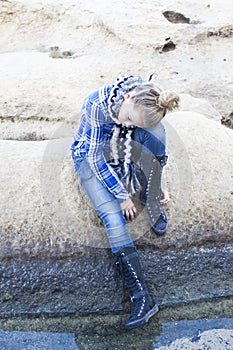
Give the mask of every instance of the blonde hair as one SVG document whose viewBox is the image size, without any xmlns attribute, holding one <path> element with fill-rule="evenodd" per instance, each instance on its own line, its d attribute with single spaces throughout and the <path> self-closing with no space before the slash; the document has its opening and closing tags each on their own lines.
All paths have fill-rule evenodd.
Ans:
<svg viewBox="0 0 233 350">
<path fill-rule="evenodd" d="M 131 144 L 134 128 L 127 127 L 121 124 L 118 119 L 119 111 L 124 100 L 126 94 L 130 94 L 132 101 L 135 105 L 135 108 L 139 108 L 142 115 L 142 121 L 144 129 L 157 125 L 169 110 L 171 111 L 179 106 L 179 96 L 173 93 L 162 92 L 150 81 L 145 83 L 140 76 L 124 76 L 122 77 L 118 77 L 111 88 L 108 99 L 108 110 L 110 117 L 114 122 L 114 128 L 110 143 L 111 154 L 109 162 L 120 175 L 121 180 L 123 181 L 126 188 L 132 195 L 141 187 L 137 178 L 136 164 L 132 160 L 132 144 Z M 122 162 L 122 153 L 123 155 L 123 165 Z"/>
<path fill-rule="evenodd" d="M 142 114 L 142 118 L 144 127 L 147 128 L 154 126 L 160 122 L 164 117 L 168 111 L 172 111 L 175 109 L 179 108 L 179 104 L 180 100 L 179 96 L 175 93 L 170 91 L 162 91 L 158 88 L 152 83 L 142 83 L 133 89 L 131 93 L 131 98 L 133 103 L 141 110 Z"/>
</svg>

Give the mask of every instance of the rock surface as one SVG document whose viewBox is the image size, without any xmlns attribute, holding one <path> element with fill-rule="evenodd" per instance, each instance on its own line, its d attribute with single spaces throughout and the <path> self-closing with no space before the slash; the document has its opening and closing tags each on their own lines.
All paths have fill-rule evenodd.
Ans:
<svg viewBox="0 0 233 350">
<path fill-rule="evenodd" d="M 126 1 L 123 6 L 115 4 L 118 16 L 113 15 L 110 4 L 89 2 L 60 1 L 59 7 L 53 0 L 45 4 L 41 1 L 32 2 L 26 1 L 1 1 L 1 77 L 4 82 L 1 86 L 1 132 L 1 213 L 1 256 L 22 251 L 36 254 L 40 251 L 64 251 L 69 246 L 81 245 L 104 248 L 109 246 L 103 228 L 81 189 L 71 160 L 69 148 L 78 125 L 79 111 L 84 96 L 91 90 L 114 79 L 118 74 L 133 73 L 145 75 L 155 71 L 155 80 L 165 88 L 176 89 L 181 96 L 181 107 L 179 112 L 167 116 L 165 122 L 168 135 L 168 150 L 169 160 L 165 179 L 172 198 L 167 208 L 170 224 L 167 238 L 155 238 L 148 233 L 147 221 L 143 210 L 131 226 L 133 238 L 160 249 L 172 247 L 182 248 L 188 246 L 204 244 L 210 241 L 229 242 L 232 238 L 232 222 L 233 184 L 232 171 L 233 131 L 220 123 L 223 110 L 230 112 L 231 103 L 228 97 L 232 95 L 231 76 L 232 60 L 227 56 L 232 43 L 232 31 L 229 12 L 230 8 L 219 6 L 221 2 L 215 1 L 210 5 L 202 3 L 193 5 L 191 11 L 187 3 L 184 8 L 169 1 L 153 4 L 149 1 L 132 5 L 130 20 L 126 15 L 130 9 Z M 161 48 L 168 37 L 177 43 L 174 51 L 164 52 Z M 207 50 L 211 58 L 205 70 Z M 213 96 L 213 89 L 220 91 Z M 182 17 L 190 19 L 183 23 Z"/>
<path fill-rule="evenodd" d="M 88 313 L 103 315 L 106 310 L 108 320 L 114 326 L 119 322 L 118 332 L 122 328 L 129 305 L 121 299 L 121 285 L 116 285 L 110 252 L 103 227 L 84 194 L 74 170 L 69 148 L 79 123 L 79 110 L 86 94 L 102 85 L 112 82 L 118 74 L 139 74 L 146 78 L 155 71 L 154 79 L 159 86 L 179 93 L 182 101 L 180 111 L 167 116 L 164 121 L 167 133 L 169 159 L 164 180 L 171 194 L 171 201 L 165 208 L 169 218 L 169 228 L 165 237 L 155 237 L 149 230 L 146 215 L 135 197 L 140 213 L 135 222 L 129 226 L 140 253 L 150 288 L 162 306 L 232 295 L 233 181 L 233 132 L 232 128 L 233 72 L 232 52 L 233 48 L 232 1 L 226 0 L 177 2 L 172 0 L 158 1 L 114 1 L 114 9 L 110 1 L 58 0 L 22 0 L 18 1 L 0 0 L 0 75 L 2 83 L 0 87 L 0 230 L 1 316 L 27 314 L 86 314 L 88 324 L 95 332 L 95 326 Z M 151 323 L 151 330 L 156 324 L 157 318 Z M 104 316 L 101 325 L 107 324 Z"/>
<path fill-rule="evenodd" d="M 231 350 L 233 346 L 233 330 L 222 330 L 218 330 L 206 331 L 202 333 L 197 337 L 190 339 L 179 339 L 174 342 L 169 346 L 164 346 L 159 348 L 159 350 L 197 350 L 202 349 Z"/>
<path fill-rule="evenodd" d="M 52 253 L 51 249 L 64 251 L 68 245 L 84 246 L 104 248 L 108 247 L 104 229 L 94 210 L 84 194 L 75 172 L 69 149 L 72 141 L 71 137 L 40 141 L 22 141 L 4 140 L 0 141 L 2 167 L 0 168 L 1 188 L 1 219 L 2 241 L 0 251 L 2 258 L 7 254 L 14 254 L 20 251 L 36 255 L 42 251 Z M 165 117 L 165 123 L 167 132 L 169 161 L 165 173 L 165 182 L 171 194 L 171 201 L 167 207 L 170 226 L 165 237 L 157 237 L 150 232 L 145 211 L 139 207 L 141 211 L 134 223 L 129 223 L 130 230 L 135 241 L 147 243 L 157 248 L 187 248 L 188 246 L 204 244 L 208 242 L 231 242 L 232 238 L 233 182 L 232 172 L 233 166 L 233 130 L 226 128 L 219 123 L 194 112 L 178 112 Z"/>
</svg>

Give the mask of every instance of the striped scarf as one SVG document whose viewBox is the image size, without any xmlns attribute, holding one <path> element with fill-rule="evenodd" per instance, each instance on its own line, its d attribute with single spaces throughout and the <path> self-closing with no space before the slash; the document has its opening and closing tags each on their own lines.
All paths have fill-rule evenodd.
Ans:
<svg viewBox="0 0 233 350">
<path fill-rule="evenodd" d="M 136 173 L 136 166 L 132 159 L 132 134 L 135 127 L 127 127 L 119 123 L 118 118 L 119 111 L 122 104 L 124 100 L 124 95 L 133 90 L 136 86 L 140 85 L 143 81 L 141 77 L 137 76 L 126 76 L 124 77 L 118 77 L 112 87 L 108 100 L 108 109 L 111 119 L 115 122 L 114 129 L 110 145 L 111 147 L 111 156 L 112 160 L 110 162 L 111 166 L 117 171 L 126 188 L 127 191 L 133 195 L 140 188 L 140 184 L 137 178 Z"/>
</svg>

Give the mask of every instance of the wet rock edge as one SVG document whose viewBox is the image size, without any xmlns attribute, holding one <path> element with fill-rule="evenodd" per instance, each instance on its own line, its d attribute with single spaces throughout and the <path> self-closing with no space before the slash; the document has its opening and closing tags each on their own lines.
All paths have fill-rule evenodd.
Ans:
<svg viewBox="0 0 233 350">
<path fill-rule="evenodd" d="M 127 294 L 123 295 L 121 279 L 113 265 L 112 255 L 109 249 L 86 249 L 70 256 L 57 258 L 24 256 L 12 259 L 2 259 L 0 264 L 1 290 L 0 304 L 1 308 L 0 317 L 6 318 L 21 315 L 46 315 L 50 316 L 69 315 L 85 316 L 91 314 L 111 314 L 115 315 L 128 312 L 129 304 Z M 138 248 L 149 291 L 156 297 L 158 302 L 162 307 L 182 304 L 202 300 L 232 296 L 233 286 L 233 246 L 231 242 L 227 244 L 210 244 L 204 247 L 194 247 L 177 251 L 169 250 L 161 252 L 145 246 Z"/>
</svg>

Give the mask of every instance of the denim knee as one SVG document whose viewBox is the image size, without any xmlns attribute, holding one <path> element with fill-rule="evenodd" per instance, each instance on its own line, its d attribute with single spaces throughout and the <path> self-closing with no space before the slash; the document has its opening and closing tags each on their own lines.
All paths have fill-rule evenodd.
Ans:
<svg viewBox="0 0 233 350">
<path fill-rule="evenodd" d="M 97 208 L 96 206 L 96 210 L 100 218 L 101 218 L 105 225 L 106 229 L 117 228 L 122 227 L 127 224 L 124 216 L 122 212 L 117 203 L 109 202 L 102 202 Z"/>
<path fill-rule="evenodd" d="M 165 129 L 162 123 L 158 123 L 155 127 L 148 129 L 135 128 L 133 135 L 133 139 L 135 143 L 134 147 L 136 148 L 134 149 L 140 149 L 140 144 L 142 147 L 142 152 L 145 153 L 151 153 L 157 156 L 165 155 L 166 153 L 166 134 Z"/>
</svg>

